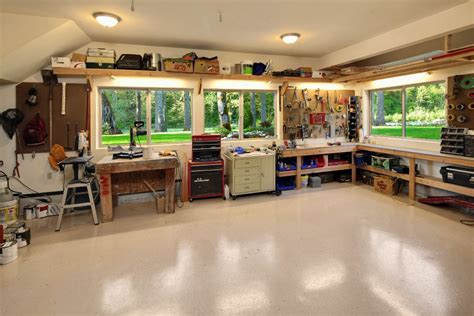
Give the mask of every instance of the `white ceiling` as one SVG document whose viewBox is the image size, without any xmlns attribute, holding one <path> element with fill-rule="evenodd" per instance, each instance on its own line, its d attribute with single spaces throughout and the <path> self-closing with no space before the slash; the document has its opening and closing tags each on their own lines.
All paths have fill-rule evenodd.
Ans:
<svg viewBox="0 0 474 316">
<path fill-rule="evenodd" d="M 277 0 L 233 0 L 135 0 L 135 12 L 130 11 L 131 0 L 0 0 L 1 11 L 12 13 L 71 19 L 94 41 L 176 47 L 296 56 L 318 57 L 362 41 L 406 24 L 434 14 L 468 1 L 468 0 L 292 0 L 281 1 Z M 118 15 L 123 19 L 115 28 L 107 29 L 97 24 L 91 14 L 98 11 L 107 11 Z M 279 39 L 280 35 L 287 32 L 298 32 L 302 34 L 300 41 L 293 45 L 286 45 Z M 222 11 L 222 22 L 217 18 Z"/>
</svg>

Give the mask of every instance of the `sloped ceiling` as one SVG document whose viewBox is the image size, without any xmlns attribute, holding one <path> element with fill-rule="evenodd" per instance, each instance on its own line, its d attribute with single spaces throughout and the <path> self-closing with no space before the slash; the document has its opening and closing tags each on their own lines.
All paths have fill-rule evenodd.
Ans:
<svg viewBox="0 0 474 316">
<path fill-rule="evenodd" d="M 0 36 L 0 74 L 0 83 L 5 84 L 15 82 L 20 82 L 37 71 L 50 63 L 50 56 L 61 56 L 70 52 L 90 42 L 90 38 L 72 21 L 65 19 L 51 18 L 14 14 L 0 13 L 0 23 L 1 27 Z"/>
<path fill-rule="evenodd" d="M 94 41 L 117 43 L 214 50 L 317 58 L 332 52 L 368 39 L 396 28 L 424 18 L 464 3 L 469 0 L 264 0 L 254 1 L 244 0 L 134 0 L 135 10 L 131 12 L 131 0 L 82 0 L 78 1 L 62 0 L 0 0 L 5 12 L 53 17 L 67 18 L 73 21 Z M 119 15 L 123 19 L 117 26 L 111 29 L 103 28 L 95 22 L 92 12 L 105 11 Z M 295 45 L 286 45 L 279 39 L 280 35 L 288 32 L 299 32 L 303 36 Z"/>
</svg>

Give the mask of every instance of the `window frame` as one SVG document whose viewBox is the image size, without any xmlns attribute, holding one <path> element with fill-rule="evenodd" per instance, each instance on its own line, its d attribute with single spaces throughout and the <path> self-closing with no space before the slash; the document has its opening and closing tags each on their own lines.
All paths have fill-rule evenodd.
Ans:
<svg viewBox="0 0 474 316">
<path fill-rule="evenodd" d="M 111 90 L 138 90 L 145 91 L 149 94 L 154 91 L 158 90 L 167 91 L 179 91 L 183 92 L 188 91 L 190 92 L 191 100 L 190 104 L 191 116 L 191 135 L 193 134 L 194 124 L 193 126 L 194 106 L 194 88 L 173 88 L 165 87 L 167 88 L 155 87 L 147 87 L 109 86 L 97 86 L 98 105 L 98 118 L 96 126 L 98 133 L 98 148 L 106 148 L 109 146 L 102 143 L 102 119 L 103 121 L 102 112 L 102 107 L 103 103 L 101 91 L 106 89 Z M 153 143 L 151 139 L 151 121 L 153 113 L 151 113 L 151 109 L 152 103 L 148 104 L 148 100 L 145 103 L 145 122 L 147 127 L 146 144 L 147 146 L 166 145 L 170 145 L 191 144 L 191 139 L 189 142 L 157 143 Z"/>
<path fill-rule="evenodd" d="M 369 111 L 370 115 L 369 124 L 369 136 L 373 137 L 388 138 L 392 138 L 404 140 L 413 140 L 431 142 L 438 142 L 438 140 L 434 140 L 430 139 L 422 138 L 406 137 L 406 89 L 415 87 L 428 85 L 433 84 L 443 84 L 447 90 L 447 84 L 445 80 L 438 80 L 436 81 L 431 81 L 427 82 L 404 85 L 387 87 L 374 89 L 369 90 Z M 388 90 L 400 90 L 401 94 L 401 98 L 402 104 L 401 103 L 402 111 L 402 136 L 390 136 L 374 135 L 372 134 L 373 120 L 373 101 L 372 94 L 381 91 L 386 91 Z M 446 106 L 445 111 L 446 113 Z"/>
<path fill-rule="evenodd" d="M 239 131 L 239 139 L 222 139 L 222 141 L 236 142 L 240 141 L 251 140 L 273 140 L 278 139 L 278 135 L 279 131 L 277 121 L 278 123 L 278 105 L 279 91 L 271 89 L 270 90 L 262 89 L 231 89 L 207 88 L 202 91 L 204 97 L 204 92 L 222 92 L 239 93 Z M 264 92 L 269 93 L 273 93 L 274 97 L 273 99 L 274 121 L 274 136 L 269 138 L 244 138 L 244 93 L 252 93 L 257 93 Z M 205 116 L 203 114 L 202 120 L 204 130 L 205 128 Z M 205 104 L 203 101 L 203 108 L 205 108 Z"/>
</svg>

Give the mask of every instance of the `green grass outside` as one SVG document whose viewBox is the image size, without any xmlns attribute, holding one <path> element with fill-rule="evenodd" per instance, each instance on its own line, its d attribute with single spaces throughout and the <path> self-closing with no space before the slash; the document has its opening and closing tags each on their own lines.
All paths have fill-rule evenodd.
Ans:
<svg viewBox="0 0 474 316">
<path fill-rule="evenodd" d="M 172 133 L 152 133 L 151 138 L 152 143 L 158 144 L 163 143 L 170 143 L 191 142 L 191 132 L 174 132 Z M 102 135 L 102 144 L 103 146 L 123 144 L 129 144 L 129 140 L 130 138 L 128 134 L 120 134 L 118 135 Z M 141 144 L 146 144 L 146 136 L 141 136 L 139 137 Z M 137 142 L 138 145 L 138 139 Z"/>
<path fill-rule="evenodd" d="M 409 138 L 427 139 L 434 140 L 439 140 L 442 126 L 406 126 L 406 137 Z M 373 126 L 371 133 L 372 135 L 381 136 L 402 137 L 402 126 Z"/>
</svg>

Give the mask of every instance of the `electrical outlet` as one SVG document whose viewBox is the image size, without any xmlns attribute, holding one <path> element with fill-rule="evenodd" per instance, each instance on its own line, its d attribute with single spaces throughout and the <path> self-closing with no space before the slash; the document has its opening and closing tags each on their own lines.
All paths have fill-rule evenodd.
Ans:
<svg viewBox="0 0 474 316">
<path fill-rule="evenodd" d="M 50 180 L 51 180 L 53 176 L 52 172 L 48 172 L 47 175 L 47 179 Z"/>
</svg>

